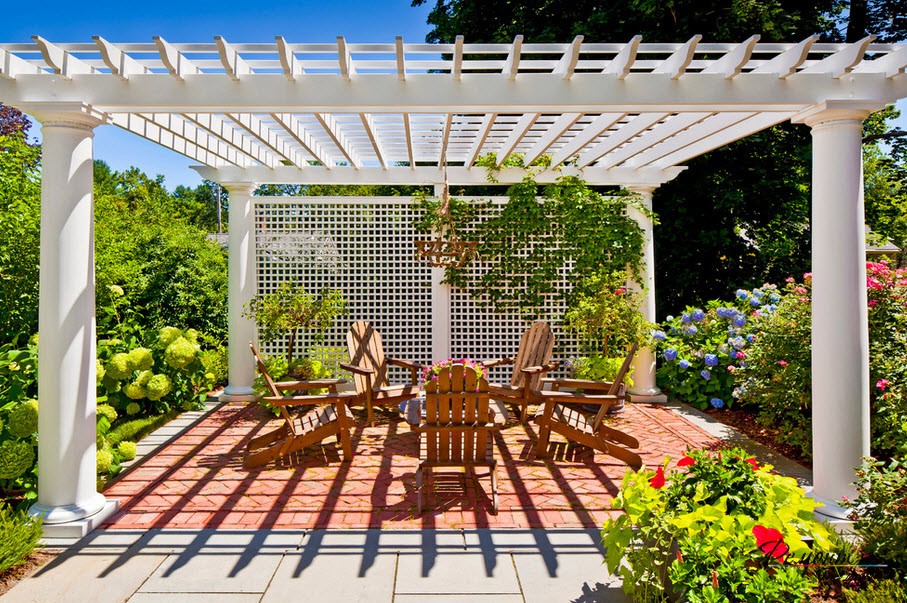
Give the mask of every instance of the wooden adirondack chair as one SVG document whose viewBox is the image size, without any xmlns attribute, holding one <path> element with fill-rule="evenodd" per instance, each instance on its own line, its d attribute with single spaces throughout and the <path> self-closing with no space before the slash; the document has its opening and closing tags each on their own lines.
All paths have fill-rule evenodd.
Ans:
<svg viewBox="0 0 907 603">
<path fill-rule="evenodd" d="M 547 379 L 543 381 L 552 385 L 553 391 L 535 391 L 542 404 L 534 419 L 540 428 L 536 451 L 537 458 L 547 456 L 551 431 L 558 433 L 571 441 L 576 442 L 619 459 L 635 469 L 640 469 L 643 463 L 640 455 L 627 448 L 639 448 L 639 441 L 632 436 L 602 423 L 609 409 L 624 400 L 626 396 L 624 380 L 637 349 L 634 343 L 613 382 L 601 382 L 571 379 Z M 582 405 L 594 405 L 600 407 L 594 415 L 582 409 Z M 561 387 L 576 388 L 584 393 L 561 391 Z M 599 391 L 606 393 L 587 393 Z"/>
<path fill-rule="evenodd" d="M 351 326 L 347 335 L 347 341 L 350 363 L 339 365 L 353 374 L 357 392 L 367 404 L 368 424 L 374 424 L 374 405 L 395 406 L 403 401 L 421 396 L 418 380 L 421 365 L 409 361 L 385 357 L 380 334 L 366 321 L 357 321 Z M 388 364 L 408 369 L 411 373 L 411 384 L 389 385 Z"/>
<path fill-rule="evenodd" d="M 475 467 L 488 467 L 491 482 L 494 513 L 498 510 L 496 464 L 493 452 L 493 432 L 504 428 L 504 422 L 489 406 L 489 386 L 486 380 L 479 376 L 475 368 L 455 364 L 441 371 L 436 381 L 428 381 L 425 385 L 426 400 L 425 417 L 419 426 L 412 428 L 420 434 L 420 464 L 416 474 L 418 512 L 421 514 L 423 507 L 423 479 L 426 471 L 431 484 L 432 470 L 438 467 L 462 467 L 477 478 L 474 472 Z"/>
<path fill-rule="evenodd" d="M 258 467 L 319 442 L 331 436 L 335 436 L 343 451 L 344 461 L 351 461 L 353 454 L 349 431 L 355 420 L 348 405 L 358 399 L 358 394 L 351 392 L 337 392 L 337 385 L 345 381 L 336 379 L 304 381 L 275 382 L 269 374 L 265 364 L 256 346 L 250 341 L 250 347 L 257 363 L 258 369 L 271 395 L 262 398 L 272 405 L 278 407 L 283 424 L 277 429 L 252 439 L 248 444 L 243 463 L 245 469 Z M 318 395 L 292 395 L 296 392 L 327 388 L 330 393 Z M 308 410 L 298 411 L 290 406 L 307 406 Z"/>
<path fill-rule="evenodd" d="M 489 384 L 492 399 L 512 404 L 521 421 L 526 422 L 528 404 L 535 399 L 533 392 L 539 388 L 540 380 L 545 373 L 556 368 L 558 364 L 550 362 L 554 344 L 554 337 L 549 325 L 543 321 L 535 321 L 522 336 L 517 356 L 481 362 L 487 367 L 491 367 L 510 364 L 514 367 L 510 381 L 506 384 Z"/>
</svg>

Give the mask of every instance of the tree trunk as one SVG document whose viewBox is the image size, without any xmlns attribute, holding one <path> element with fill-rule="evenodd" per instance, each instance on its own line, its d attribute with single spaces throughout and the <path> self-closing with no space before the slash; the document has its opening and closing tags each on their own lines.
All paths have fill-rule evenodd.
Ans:
<svg viewBox="0 0 907 603">
<path fill-rule="evenodd" d="M 867 0 L 851 0 L 850 4 L 848 24 L 846 34 L 846 42 L 850 43 L 855 42 L 867 36 L 868 4 Z"/>
<path fill-rule="evenodd" d="M 294 347 L 297 330 L 295 328 L 290 331 L 289 335 L 288 344 L 287 358 L 288 364 L 288 368 L 293 359 Z"/>
</svg>

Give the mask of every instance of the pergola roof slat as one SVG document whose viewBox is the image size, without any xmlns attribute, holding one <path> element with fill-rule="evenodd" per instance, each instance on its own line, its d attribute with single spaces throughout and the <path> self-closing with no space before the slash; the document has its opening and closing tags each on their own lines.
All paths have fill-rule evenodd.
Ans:
<svg viewBox="0 0 907 603">
<path fill-rule="evenodd" d="M 338 183 L 346 175 L 359 183 L 383 170 L 380 182 L 409 182 L 422 172 L 417 165 L 460 166 L 468 173 L 480 156 L 494 151 L 499 170 L 517 152 L 528 165 L 549 152 L 554 169 L 573 159 L 582 170 L 664 169 L 827 102 L 863 103 L 873 106 L 907 96 L 907 45 L 874 43 L 871 35 L 855 43 L 819 43 L 816 35 L 796 43 L 760 43 L 757 34 L 739 43 L 702 43 L 698 34 L 683 43 L 645 43 L 636 35 L 626 43 L 586 43 L 581 35 L 566 43 L 527 43 L 518 35 L 511 43 L 467 44 L 461 35 L 447 44 L 406 43 L 400 35 L 389 43 L 351 43 L 339 35 L 334 43 L 290 43 L 281 35 L 266 43 L 229 43 L 220 35 L 207 42 L 169 43 L 159 36 L 148 42 L 114 44 L 96 35 L 91 43 L 54 43 L 36 36 L 30 44 L 0 44 L 0 99 L 26 110 L 45 111 L 47 106 L 88 106 L 93 113 L 119 116 L 112 123 L 208 165 L 274 170 L 288 164 L 308 179 L 313 163 Z"/>
</svg>

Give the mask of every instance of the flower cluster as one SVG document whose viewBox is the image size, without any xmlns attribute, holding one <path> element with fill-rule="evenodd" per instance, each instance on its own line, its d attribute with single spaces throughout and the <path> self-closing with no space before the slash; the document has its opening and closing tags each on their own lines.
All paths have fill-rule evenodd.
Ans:
<svg viewBox="0 0 907 603">
<path fill-rule="evenodd" d="M 480 362 L 474 361 L 468 358 L 461 358 L 459 359 L 449 358 L 446 360 L 436 362 L 430 366 L 422 368 L 422 378 L 424 382 L 433 381 L 437 381 L 441 372 L 445 369 L 457 364 L 472 368 L 476 370 L 480 378 L 487 378 L 487 369 Z"/>
</svg>

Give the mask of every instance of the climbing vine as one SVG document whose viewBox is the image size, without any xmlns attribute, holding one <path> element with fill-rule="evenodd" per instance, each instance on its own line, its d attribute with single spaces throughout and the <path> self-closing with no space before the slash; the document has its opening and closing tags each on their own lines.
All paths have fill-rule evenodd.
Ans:
<svg viewBox="0 0 907 603">
<path fill-rule="evenodd" d="M 563 176 L 553 184 L 542 187 L 535 181 L 533 168 L 526 168 L 526 176 L 507 190 L 508 201 L 502 207 L 487 203 L 497 212 L 489 219 L 480 222 L 467 201 L 451 199 L 452 212 L 459 228 L 471 231 L 469 236 L 479 241 L 477 260 L 485 270 L 474 270 L 469 266 L 447 269 L 445 282 L 470 292 L 472 297 L 489 303 L 498 311 L 517 311 L 528 318 L 537 316 L 551 297 L 561 295 L 556 286 L 566 269 L 573 286 L 572 296 L 581 294 L 602 274 L 625 270 L 632 277 L 638 276 L 641 267 L 644 233 L 635 220 L 626 214 L 630 205 L 647 214 L 637 196 L 622 191 L 608 197 L 592 190 L 580 177 Z M 421 195 L 417 200 L 424 216 L 418 227 L 430 229 L 437 202 Z M 489 180 L 494 181 L 494 157 L 486 155 L 475 164 L 489 168 Z M 514 154 L 503 167 L 523 167 L 522 158 Z M 545 166 L 544 156 L 532 165 Z"/>
</svg>

